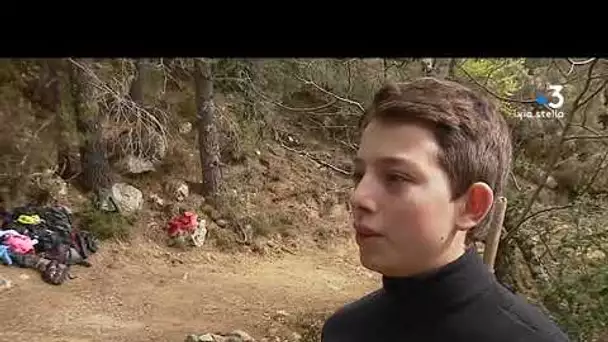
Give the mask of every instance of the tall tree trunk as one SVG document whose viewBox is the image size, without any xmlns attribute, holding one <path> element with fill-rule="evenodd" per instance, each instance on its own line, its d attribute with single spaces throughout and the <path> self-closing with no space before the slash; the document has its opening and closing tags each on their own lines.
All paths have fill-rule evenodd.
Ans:
<svg viewBox="0 0 608 342">
<path fill-rule="evenodd" d="M 388 80 L 388 73 L 389 63 L 388 63 L 386 58 L 384 58 L 382 59 L 383 65 L 383 81 L 385 84 Z"/>
<path fill-rule="evenodd" d="M 452 63 L 453 59 L 435 58 L 421 58 L 422 71 L 425 76 L 438 78 L 439 79 L 445 79 L 451 76 L 450 73 L 453 68 Z"/>
<path fill-rule="evenodd" d="M 55 122 L 57 134 L 56 136 L 57 152 L 57 163 L 59 176 L 65 179 L 71 178 L 80 172 L 80 167 L 74 163 L 73 155 L 69 141 L 70 133 L 70 128 L 68 122 L 67 113 L 64 112 L 63 107 L 64 102 L 62 94 L 62 89 L 65 66 L 65 61 L 60 59 L 45 60 L 45 68 L 48 73 L 48 89 L 51 99 L 51 110 L 55 117 Z"/>
<path fill-rule="evenodd" d="M 148 71 L 148 63 L 147 59 L 140 58 L 142 59 L 135 59 L 135 77 L 132 82 L 130 89 L 130 96 L 133 101 L 140 105 L 145 105 L 144 84 L 145 84 Z"/>
<path fill-rule="evenodd" d="M 194 60 L 194 74 L 195 92 L 198 126 L 198 136 L 199 150 L 202 170 L 203 188 L 203 195 L 214 199 L 216 198 L 220 187 L 221 177 L 218 136 L 215 118 L 213 95 L 213 85 L 211 65 L 209 61 L 198 58 Z"/>
<path fill-rule="evenodd" d="M 459 60 L 455 58 L 451 58 L 450 60 L 449 58 L 448 75 L 448 79 L 451 80 L 456 80 L 456 68 L 458 61 Z"/>
<path fill-rule="evenodd" d="M 508 287 L 513 291 L 520 292 L 523 290 L 519 283 L 515 273 L 515 251 L 516 247 L 514 243 L 508 242 L 499 244 L 495 264 L 495 275 L 500 283 Z"/>
<path fill-rule="evenodd" d="M 93 87 L 87 73 L 83 68 L 87 70 L 92 70 L 92 64 L 89 60 L 83 59 L 76 60 L 77 65 L 71 62 L 69 67 L 71 88 L 77 129 L 80 134 L 80 147 L 82 171 L 82 177 L 85 187 L 99 196 L 106 192 L 112 185 L 113 181 L 110 166 L 106 154 L 106 150 L 102 140 L 101 129 L 101 125 L 98 104 L 93 99 Z"/>
</svg>

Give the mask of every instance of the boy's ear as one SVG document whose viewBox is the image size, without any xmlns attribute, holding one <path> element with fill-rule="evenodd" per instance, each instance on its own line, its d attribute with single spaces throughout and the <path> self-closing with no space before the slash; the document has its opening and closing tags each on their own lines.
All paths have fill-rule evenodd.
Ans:
<svg viewBox="0 0 608 342">
<path fill-rule="evenodd" d="M 490 210 L 493 204 L 494 198 L 493 190 L 484 182 L 477 182 L 470 186 L 466 193 L 459 199 L 460 203 L 456 219 L 456 227 L 460 230 L 466 231 L 478 225 L 483 220 Z"/>
</svg>

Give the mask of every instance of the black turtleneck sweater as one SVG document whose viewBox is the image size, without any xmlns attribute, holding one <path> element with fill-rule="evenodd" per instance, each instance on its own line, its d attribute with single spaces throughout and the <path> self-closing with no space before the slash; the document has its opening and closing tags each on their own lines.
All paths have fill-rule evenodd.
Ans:
<svg viewBox="0 0 608 342">
<path fill-rule="evenodd" d="M 568 342 L 568 338 L 556 325 L 536 308 L 500 285 L 475 252 L 470 250 L 457 260 L 430 274 L 415 277 L 403 278 L 384 277 L 382 288 L 342 308 L 327 320 L 322 330 L 322 342 L 369 342 L 373 341 L 438 342 Z"/>
</svg>

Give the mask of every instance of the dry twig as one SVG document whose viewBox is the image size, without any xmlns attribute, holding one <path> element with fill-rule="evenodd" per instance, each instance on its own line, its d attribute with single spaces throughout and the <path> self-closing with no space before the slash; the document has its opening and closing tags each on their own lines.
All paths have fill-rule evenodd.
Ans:
<svg viewBox="0 0 608 342">
<path fill-rule="evenodd" d="M 354 106 L 359 109 L 360 113 L 365 113 L 366 110 L 362 104 L 358 102 L 338 95 L 334 93 L 329 91 L 313 82 L 314 81 L 304 79 L 298 76 L 296 76 L 297 79 L 301 81 L 305 84 L 307 85 L 311 85 L 318 90 L 325 94 L 329 95 L 338 100 L 342 102 L 347 103 Z"/>
<path fill-rule="evenodd" d="M 165 124 L 169 120 L 169 115 L 163 111 L 159 110 L 155 110 L 156 115 L 149 112 L 149 110 L 132 101 L 129 97 L 124 95 L 128 87 L 122 87 L 124 91 L 118 91 L 98 77 L 94 71 L 87 68 L 70 57 L 68 60 L 87 74 L 95 87 L 99 92 L 98 99 L 110 97 L 110 101 L 98 101 L 105 106 L 110 117 L 118 127 L 126 128 L 128 140 L 126 153 L 150 157 L 146 154 L 150 152 L 142 142 L 153 137 L 157 138 L 162 146 L 166 146 L 168 141 L 169 133 Z M 114 79 L 116 84 L 120 84 L 120 80 Z"/>
<path fill-rule="evenodd" d="M 471 75 L 461 66 L 457 66 L 467 77 L 479 87 L 494 97 L 502 101 L 506 102 L 517 103 L 528 104 L 532 104 L 536 103 L 536 99 L 526 100 L 521 100 L 509 98 L 504 97 L 498 94 L 491 90 L 486 86 L 482 84 L 478 81 Z"/>
<path fill-rule="evenodd" d="M 551 151 L 545 172 L 538 186 L 525 205 L 516 223 L 514 228 L 510 230 L 505 238 L 505 242 L 514 237 L 518 229 L 530 218 L 528 215 L 531 209 L 547 182 L 547 180 L 555 168 L 555 166 L 559 161 L 560 154 L 562 145 L 576 113 L 581 107 L 584 104 L 582 100 L 585 95 L 588 91 L 590 87 L 594 68 L 596 64 L 597 60 L 594 60 L 589 67 L 587 73 L 587 80 L 582 90 L 575 99 L 566 121 L 565 125 L 561 133 L 555 148 Z"/>
<path fill-rule="evenodd" d="M 349 176 L 351 173 L 336 166 L 326 162 L 312 155 L 308 152 L 299 150 L 286 146 L 283 142 L 278 139 L 277 140 L 277 141 L 280 145 L 283 148 L 291 152 L 298 154 L 311 160 L 321 165 L 329 168 L 341 174 Z"/>
</svg>

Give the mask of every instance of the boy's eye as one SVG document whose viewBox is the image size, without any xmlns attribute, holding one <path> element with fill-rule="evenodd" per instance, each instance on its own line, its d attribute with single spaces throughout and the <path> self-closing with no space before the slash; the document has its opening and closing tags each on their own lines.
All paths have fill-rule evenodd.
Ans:
<svg viewBox="0 0 608 342">
<path fill-rule="evenodd" d="M 409 181 L 409 178 L 401 174 L 397 173 L 390 173 L 386 175 L 386 180 L 391 183 L 401 183 Z"/>
</svg>

